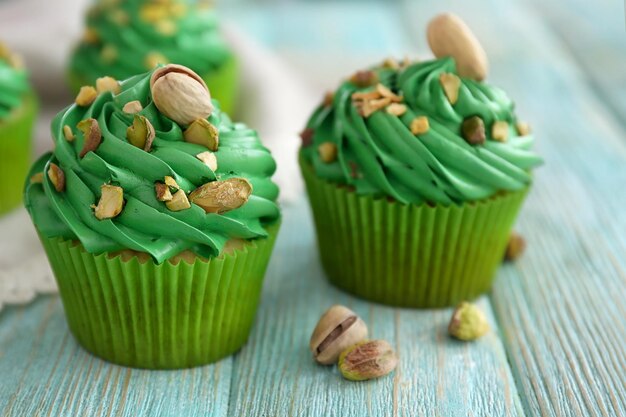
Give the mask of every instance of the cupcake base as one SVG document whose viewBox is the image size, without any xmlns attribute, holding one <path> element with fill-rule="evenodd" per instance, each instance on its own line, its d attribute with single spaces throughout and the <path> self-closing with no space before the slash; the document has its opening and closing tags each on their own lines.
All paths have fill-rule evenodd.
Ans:
<svg viewBox="0 0 626 417">
<path fill-rule="evenodd" d="M 3 180 L 2 192 L 0 196 L 0 215 L 7 212 L 21 204 L 25 178 L 30 168 L 32 143 L 31 139 L 37 107 L 37 100 L 31 95 L 26 97 L 20 107 L 16 109 L 4 120 L 0 121 L 0 176 Z"/>
<path fill-rule="evenodd" d="M 310 164 L 300 159 L 301 168 L 307 188 L 316 226 L 321 261 L 330 282 L 349 293 L 376 302 L 397 306 L 423 308 L 452 306 L 463 300 L 470 300 L 490 289 L 496 269 L 502 261 L 512 226 L 527 193 L 527 189 L 517 192 L 508 192 L 477 202 L 451 206 L 407 205 L 369 196 L 361 196 L 348 189 L 318 178 Z"/>
<path fill-rule="evenodd" d="M 270 237 L 246 242 L 242 248 L 209 260 L 196 259 L 192 264 L 182 260 L 175 264 L 168 262 L 158 265 L 150 259 L 141 261 L 135 256 L 128 260 L 106 254 L 94 255 L 89 253 L 78 243 L 56 238 L 41 237 L 59 288 L 70 330 L 81 345 L 96 356 L 114 363 L 132 367 L 154 369 L 181 369 L 212 363 L 237 351 L 245 344 L 254 321 L 264 276 L 280 224 L 275 224 L 267 228 Z"/>
<path fill-rule="evenodd" d="M 231 57 L 217 69 L 208 73 L 200 74 L 207 85 L 211 93 L 211 97 L 219 102 L 221 110 L 226 113 L 232 115 L 235 107 L 239 74 L 239 64 L 235 56 Z M 77 94 L 81 87 L 85 85 L 95 85 L 95 79 L 91 80 L 71 70 L 68 74 L 68 81 L 72 91 Z M 103 77 L 109 74 L 102 74 Z M 130 76 L 135 74 L 128 74 Z"/>
</svg>

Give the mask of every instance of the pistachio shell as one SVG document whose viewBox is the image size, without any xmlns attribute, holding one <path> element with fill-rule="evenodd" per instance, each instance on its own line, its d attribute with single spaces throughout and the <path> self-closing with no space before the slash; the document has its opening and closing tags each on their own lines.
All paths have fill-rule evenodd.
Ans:
<svg viewBox="0 0 626 417">
<path fill-rule="evenodd" d="M 314 358 L 318 363 L 327 365 L 336 363 L 339 356 L 346 348 L 366 339 L 368 332 L 367 327 L 363 321 L 352 311 L 346 307 L 339 305 L 335 305 L 330 308 L 322 315 L 311 336 L 309 346 Z"/>
</svg>

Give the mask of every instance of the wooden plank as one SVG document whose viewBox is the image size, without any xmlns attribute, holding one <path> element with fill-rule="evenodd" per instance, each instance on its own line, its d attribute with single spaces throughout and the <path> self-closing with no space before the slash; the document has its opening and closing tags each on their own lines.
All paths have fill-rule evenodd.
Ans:
<svg viewBox="0 0 626 417">
<path fill-rule="evenodd" d="M 623 295 L 626 291 L 626 221 L 624 185 L 626 181 L 626 145 L 623 141 L 624 133 L 611 117 L 609 110 L 585 83 L 585 74 L 579 70 L 558 39 L 522 4 L 486 0 L 473 2 L 469 5 L 441 5 L 441 10 L 454 10 L 466 18 L 484 43 L 492 62 L 491 81 L 502 86 L 516 99 L 520 109 L 519 114 L 533 123 L 538 141 L 537 150 L 545 157 L 546 165 L 537 170 L 534 188 L 522 214 L 519 227 L 530 243 L 530 250 L 520 262 L 502 269 L 491 298 L 502 332 L 526 413 L 530 415 L 561 416 L 609 416 L 626 415 L 626 357 Z M 407 15 L 424 17 L 411 22 L 414 27 L 422 28 L 431 12 L 407 3 Z"/>
<path fill-rule="evenodd" d="M 79 347 L 69 332 L 58 296 L 47 296 L 39 298 L 29 306 L 7 308 L 0 316 L 0 416 L 120 416 L 129 417 L 152 416 L 227 416 L 232 359 L 223 360 L 216 365 L 181 371 L 156 371 L 134 370 L 109 364 L 92 356 Z"/>
<path fill-rule="evenodd" d="M 412 416 L 453 415 L 523 416 L 518 396 L 497 330 L 476 343 L 468 344 L 454 341 L 448 337 L 446 327 L 451 314 L 450 309 L 427 311 L 390 308 L 356 299 L 330 286 L 325 279 L 319 263 L 317 251 L 312 247 L 314 236 L 307 203 L 301 200 L 296 206 L 287 208 L 278 245 L 267 280 L 257 321 L 248 346 L 235 358 L 230 415 L 235 416 Z M 400 365 L 394 375 L 375 381 L 356 383 L 343 380 L 336 367 L 316 366 L 308 349 L 310 333 L 324 310 L 335 303 L 344 304 L 355 310 L 368 323 L 371 337 L 386 339 L 396 347 L 400 357 Z M 484 298 L 480 304 L 490 315 L 495 326 L 488 301 Z"/>
<path fill-rule="evenodd" d="M 565 8 L 563 2 L 552 0 L 536 0 L 537 9 L 543 12 L 535 16 L 546 21 L 579 66 L 586 74 L 587 81 L 603 99 L 605 103 L 617 116 L 617 120 L 622 122 L 622 126 L 626 126 L 626 73 L 624 69 L 626 65 L 626 2 L 611 0 L 569 0 Z"/>
</svg>

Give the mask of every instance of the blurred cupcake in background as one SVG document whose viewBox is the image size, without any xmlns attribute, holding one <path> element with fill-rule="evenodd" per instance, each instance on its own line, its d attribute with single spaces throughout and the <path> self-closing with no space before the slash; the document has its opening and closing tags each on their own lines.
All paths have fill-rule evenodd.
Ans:
<svg viewBox="0 0 626 417">
<path fill-rule="evenodd" d="M 3 186 L 0 195 L 0 215 L 19 205 L 22 198 L 22 189 L 25 177 L 29 169 L 31 153 L 31 139 L 37 108 L 37 100 L 28 79 L 28 75 L 19 57 L 10 51 L 6 45 L 0 43 L 0 176 Z"/>
<path fill-rule="evenodd" d="M 442 15 L 432 20 L 428 32 L 429 44 L 438 59 L 421 62 L 399 62 L 392 60 L 355 74 L 347 80 L 314 111 L 303 133 L 300 160 L 316 225 L 321 260 L 330 281 L 339 287 L 366 299 L 393 305 L 415 307 L 443 307 L 476 297 L 490 288 L 496 269 L 503 257 L 512 226 L 532 182 L 531 170 L 542 161 L 531 149 L 534 141 L 526 124 L 520 121 L 514 111 L 514 103 L 505 92 L 484 82 L 487 71 L 487 61 L 483 49 L 465 24 L 453 15 Z"/>
<path fill-rule="evenodd" d="M 280 212 L 277 204 L 278 188 L 271 178 L 277 165 L 253 129 L 233 121 L 218 107 L 201 78 L 187 67 L 170 64 L 120 82 L 110 77 L 98 80 L 99 89 L 82 88 L 74 103 L 59 113 L 52 122 L 53 152 L 44 155 L 32 166 L 30 176 L 40 179 L 26 184 L 25 203 L 51 264 L 72 333 L 87 350 L 111 362 L 140 368 L 184 368 L 213 362 L 238 350 L 246 341 L 254 319 L 267 266 L 280 223 Z"/>
<path fill-rule="evenodd" d="M 232 112 L 235 103 L 238 68 L 236 59 L 221 35 L 216 15 L 210 2 L 193 0 L 98 0 L 87 13 L 86 25 L 83 37 L 72 56 L 69 65 L 69 78 L 72 88 L 76 93 L 82 85 L 93 85 L 98 77 L 107 76 L 122 79 L 151 70 L 158 64 L 174 62 L 191 68 L 202 77 L 225 112 Z"/>
</svg>

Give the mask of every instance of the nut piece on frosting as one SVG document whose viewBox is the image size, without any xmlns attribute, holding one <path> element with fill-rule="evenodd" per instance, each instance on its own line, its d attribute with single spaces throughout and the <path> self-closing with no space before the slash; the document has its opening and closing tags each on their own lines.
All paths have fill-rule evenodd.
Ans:
<svg viewBox="0 0 626 417">
<path fill-rule="evenodd" d="M 195 157 L 201 161 L 213 171 L 216 171 L 218 167 L 216 155 L 213 152 L 207 151 L 195 155 L 197 156 Z"/>
<path fill-rule="evenodd" d="M 134 101 L 127 102 L 123 107 L 123 112 L 129 114 L 135 114 L 141 111 L 143 108 L 140 101 L 136 100 L 132 100 Z"/>
<path fill-rule="evenodd" d="M 449 13 L 445 13 L 437 16 L 430 21 L 427 30 L 427 36 L 428 42 L 432 51 L 437 58 L 449 56 L 454 57 L 457 67 L 457 71 L 460 76 L 470 78 L 481 82 L 486 76 L 488 71 L 488 60 L 485 52 L 478 40 L 469 28 L 458 16 Z"/>
<path fill-rule="evenodd" d="M 187 196 L 184 190 L 180 189 L 173 195 L 171 200 L 165 203 L 168 209 L 172 211 L 181 211 L 187 209 L 191 207 Z"/>
<path fill-rule="evenodd" d="M 461 85 L 461 79 L 454 74 L 450 73 L 441 73 L 439 79 L 445 94 L 450 104 L 455 105 L 458 99 L 459 89 Z"/>
<path fill-rule="evenodd" d="M 80 121 L 77 125 L 77 127 L 83 134 L 84 138 L 84 142 L 83 149 L 79 152 L 79 157 L 82 158 L 90 151 L 95 151 L 99 146 L 101 142 L 102 138 L 101 131 L 98 124 L 97 120 L 91 118 Z"/>
<path fill-rule="evenodd" d="M 114 94 L 118 94 L 121 90 L 119 82 L 113 78 L 108 76 L 107 76 L 96 79 L 96 89 L 98 94 L 106 92 L 110 92 Z"/>
<path fill-rule="evenodd" d="M 163 183 L 158 182 L 156 183 L 155 184 L 155 190 L 156 196 L 158 201 L 164 202 L 171 201 L 173 197 L 170 190 L 170 187 Z"/>
<path fill-rule="evenodd" d="M 502 142 L 506 142 L 508 138 L 509 134 L 509 124 L 505 121 L 496 121 L 492 126 L 492 138 L 497 141 Z"/>
<path fill-rule="evenodd" d="M 63 192 L 65 189 L 65 175 L 63 170 L 56 164 L 51 162 L 49 165 L 49 168 L 47 174 L 56 191 L 59 192 Z"/>
<path fill-rule="evenodd" d="M 139 115 L 135 115 L 132 125 L 128 127 L 126 135 L 129 142 L 133 145 L 147 152 L 150 152 L 155 136 L 155 132 L 154 128 L 150 122 L 146 117 Z"/>
<path fill-rule="evenodd" d="M 190 69 L 181 65 L 169 64 L 154 71 L 151 77 L 150 85 L 153 101 L 160 112 L 180 125 L 186 126 L 198 119 L 205 119 L 210 116 L 213 110 L 210 93 L 205 83 L 200 76 Z"/>
<path fill-rule="evenodd" d="M 476 116 L 472 116 L 464 120 L 462 124 L 462 134 L 468 143 L 472 145 L 477 145 L 484 144 L 486 138 L 484 122 L 480 117 Z"/>
<path fill-rule="evenodd" d="M 175 192 L 179 190 L 181 188 L 180 187 L 174 178 L 170 176 L 165 176 L 164 178 L 164 182 L 171 190 Z"/>
<path fill-rule="evenodd" d="M 99 220 L 110 219 L 119 215 L 122 210 L 124 201 L 123 198 L 123 189 L 120 187 L 105 184 L 101 186 L 101 196 L 97 206 L 95 208 L 95 215 Z"/>
<path fill-rule="evenodd" d="M 75 99 L 75 103 L 79 106 L 84 107 L 91 105 L 95 100 L 97 98 L 98 94 L 95 88 L 91 86 L 82 86 L 79 92 Z"/>
<path fill-rule="evenodd" d="M 219 132 L 217 128 L 205 119 L 200 118 L 193 121 L 189 127 L 184 132 L 184 138 L 186 142 L 192 143 L 204 146 L 213 151 L 217 151 L 219 144 Z"/>
<path fill-rule="evenodd" d="M 70 126 L 68 125 L 64 125 L 63 130 L 63 134 L 65 139 L 69 142 L 73 142 L 75 138 L 75 136 Z"/>
<path fill-rule="evenodd" d="M 238 208 L 244 205 L 247 201 L 252 192 L 252 186 L 249 181 L 243 178 L 231 178 L 224 180 L 220 180 L 207 183 L 199 187 L 189 195 L 189 200 L 204 209 L 206 213 L 214 213 L 221 214 Z"/>
<path fill-rule="evenodd" d="M 317 324 L 311 336 L 309 346 L 314 358 L 318 363 L 326 365 L 334 364 L 337 360 L 342 352 L 349 347 L 366 339 L 368 335 L 368 330 L 366 325 L 360 317 L 354 312 L 346 307 L 339 305 L 334 305 L 323 314 Z"/>
<path fill-rule="evenodd" d="M 428 118 L 425 116 L 419 116 L 411 121 L 410 128 L 412 134 L 416 135 L 420 135 L 424 134 L 428 132 L 430 127 Z"/>
<path fill-rule="evenodd" d="M 338 151 L 336 144 L 329 142 L 322 142 L 318 147 L 318 152 L 321 160 L 325 163 L 332 163 L 337 159 Z"/>
<path fill-rule="evenodd" d="M 530 125 L 526 122 L 517 122 L 515 126 L 517 131 L 518 135 L 523 136 L 530 135 L 531 131 Z"/>
</svg>

